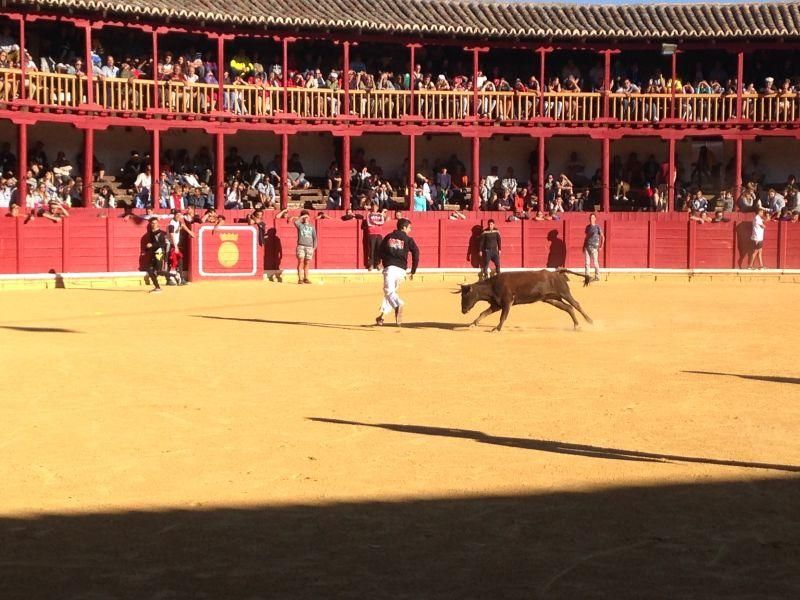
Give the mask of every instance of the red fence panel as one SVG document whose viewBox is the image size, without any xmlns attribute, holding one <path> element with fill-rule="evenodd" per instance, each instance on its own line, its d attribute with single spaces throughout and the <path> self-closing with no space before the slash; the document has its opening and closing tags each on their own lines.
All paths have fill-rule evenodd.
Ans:
<svg viewBox="0 0 800 600">
<path fill-rule="evenodd" d="M 147 229 L 145 220 L 129 218 L 124 220 L 110 211 L 107 218 L 109 257 L 109 270 L 113 272 L 130 271 L 136 271 L 141 269 L 142 241 Z"/>
<path fill-rule="evenodd" d="M 602 267 L 648 268 L 648 252 L 649 234 L 647 221 L 628 221 L 622 220 L 607 224 L 606 232 L 608 248 L 607 263 L 603 266 L 602 249 L 599 254 Z"/>
<path fill-rule="evenodd" d="M 268 227 L 267 238 L 265 246 L 265 270 L 292 269 L 296 267 L 296 259 L 297 231 L 293 222 L 288 222 L 284 219 L 276 219 L 272 227 Z M 315 255 L 315 260 L 319 259 L 318 255 Z"/>
<path fill-rule="evenodd" d="M 479 252 L 480 234 L 482 230 L 482 225 L 480 221 L 459 220 L 454 221 L 448 220 L 441 220 L 441 259 L 443 265 L 453 268 L 476 268 L 480 267 Z M 506 237 L 501 238 L 505 250 Z M 412 231 L 412 236 L 416 232 Z"/>
<path fill-rule="evenodd" d="M 786 238 L 786 261 L 782 268 L 789 269 L 800 269 L 800 224 L 794 223 L 784 223 L 784 234 Z"/>
<path fill-rule="evenodd" d="M 22 226 L 19 218 L 7 218 L 3 218 L 0 222 L 0 273 L 16 273 L 17 269 L 17 228 Z"/>
<path fill-rule="evenodd" d="M 523 266 L 527 268 L 543 268 L 547 266 L 563 266 L 566 254 L 566 247 L 564 243 L 564 221 L 525 221 L 522 228 L 522 241 L 524 248 L 524 259 Z"/>
<path fill-rule="evenodd" d="M 584 264 L 583 247 L 585 236 L 585 229 L 588 224 L 588 220 L 569 219 L 565 221 L 564 231 L 566 248 L 566 266 L 573 269 L 578 268 L 582 268 Z M 614 222 L 614 228 L 623 223 Z"/>
<path fill-rule="evenodd" d="M 332 219 L 316 220 L 319 251 L 316 266 L 318 268 L 362 268 L 365 264 L 364 244 L 358 242 L 364 236 L 359 236 L 359 228 L 362 222 L 361 220 L 344 221 Z"/>
<path fill-rule="evenodd" d="M 43 273 L 54 272 L 59 273 L 63 271 L 62 255 L 63 241 L 62 222 L 57 223 L 45 218 L 38 218 L 22 226 L 21 231 L 21 256 L 20 269 L 21 273 Z"/>
<path fill-rule="evenodd" d="M 497 227 L 501 233 L 502 246 L 501 263 L 502 267 L 518 268 L 523 266 L 523 256 L 524 252 L 523 245 L 523 227 L 520 221 L 501 223 Z"/>
<path fill-rule="evenodd" d="M 694 268 L 703 269 L 722 269 L 731 268 L 734 260 L 733 256 L 735 251 L 733 231 L 733 223 L 706 223 L 696 226 L 695 234 L 696 238 L 696 256 Z"/>
<path fill-rule="evenodd" d="M 65 230 L 65 257 L 64 272 L 102 272 L 107 270 L 107 218 L 88 217 L 90 218 L 73 218 L 65 219 L 63 223 Z"/>
<path fill-rule="evenodd" d="M 411 235 L 415 240 L 420 249 L 420 267 L 434 268 L 439 267 L 439 229 L 440 225 L 438 220 L 419 220 L 413 222 L 412 227 Z"/>
<path fill-rule="evenodd" d="M 655 230 L 655 247 L 653 268 L 666 269 L 686 269 L 688 261 L 688 230 L 687 221 L 671 221 L 659 222 Z M 623 265 L 613 265 L 619 267 Z"/>
</svg>

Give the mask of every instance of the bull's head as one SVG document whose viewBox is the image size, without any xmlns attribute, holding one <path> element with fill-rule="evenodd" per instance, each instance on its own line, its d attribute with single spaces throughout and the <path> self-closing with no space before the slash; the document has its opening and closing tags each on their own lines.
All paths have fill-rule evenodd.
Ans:
<svg viewBox="0 0 800 600">
<path fill-rule="evenodd" d="M 478 294 L 474 284 L 461 284 L 461 302 L 462 314 L 468 313 L 474 306 L 478 300 Z"/>
</svg>

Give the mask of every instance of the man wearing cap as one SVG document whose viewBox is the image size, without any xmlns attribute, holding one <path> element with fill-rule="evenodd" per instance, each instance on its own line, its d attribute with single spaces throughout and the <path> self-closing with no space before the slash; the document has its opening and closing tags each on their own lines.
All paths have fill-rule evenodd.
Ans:
<svg viewBox="0 0 800 600">
<path fill-rule="evenodd" d="M 383 238 L 380 248 L 381 261 L 384 267 L 383 274 L 383 285 L 384 297 L 380 309 L 380 313 L 375 320 L 377 326 L 383 326 L 385 315 L 394 310 L 398 327 L 402 324 L 402 316 L 404 303 L 397 293 L 401 281 L 405 279 L 408 266 L 408 253 L 412 254 L 412 264 L 409 278 L 413 279 L 419 263 L 419 249 L 413 238 L 410 237 L 411 223 L 408 219 L 400 218 L 397 222 L 397 229 Z"/>
<path fill-rule="evenodd" d="M 294 219 L 294 224 L 297 230 L 297 239 L 296 254 L 298 261 L 297 268 L 298 284 L 310 284 L 311 282 L 308 277 L 308 273 L 309 265 L 312 259 L 317 246 L 317 234 L 315 229 L 310 222 L 309 212 L 306 210 L 302 210 L 298 218 Z M 277 220 L 289 212 L 285 209 L 276 215 Z M 291 219 L 287 215 L 287 221 Z"/>
</svg>

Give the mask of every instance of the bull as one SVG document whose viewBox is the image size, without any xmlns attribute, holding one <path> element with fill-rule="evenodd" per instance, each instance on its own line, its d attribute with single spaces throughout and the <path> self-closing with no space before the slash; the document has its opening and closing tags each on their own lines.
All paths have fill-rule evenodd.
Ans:
<svg viewBox="0 0 800 600">
<path fill-rule="evenodd" d="M 561 268 L 556 271 L 533 271 L 507 272 L 491 278 L 471 284 L 462 284 L 460 292 L 461 296 L 462 313 L 467 314 L 477 302 L 484 301 L 489 302 L 489 307 L 480 314 L 470 326 L 475 327 L 486 317 L 496 312 L 501 311 L 499 324 L 492 331 L 501 331 L 512 305 L 544 302 L 568 313 L 572 319 L 575 330 L 580 326 L 574 311 L 577 310 L 589 324 L 593 322 L 570 292 L 567 274 L 572 274 L 584 278 L 584 288 L 591 280 L 589 276 Z"/>
</svg>

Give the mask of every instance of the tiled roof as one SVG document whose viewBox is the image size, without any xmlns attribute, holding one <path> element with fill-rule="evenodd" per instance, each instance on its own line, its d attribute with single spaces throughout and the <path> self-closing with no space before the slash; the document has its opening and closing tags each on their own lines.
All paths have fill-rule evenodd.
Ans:
<svg viewBox="0 0 800 600">
<path fill-rule="evenodd" d="M 179 3 L 172 0 L 10 0 L 9 5 L 25 5 L 41 8 L 57 8 L 159 19 L 168 18 L 173 21 L 198 21 L 254 27 L 348 30 L 359 30 L 372 33 L 401 33 L 413 35 L 452 35 L 468 38 L 511 38 L 530 39 L 553 38 L 646 38 L 667 39 L 800 37 L 800 1 L 784 1 L 732 4 L 706 3 L 688 4 L 652 3 L 620 5 L 506 2 L 481 0 L 183 0 Z"/>
</svg>

